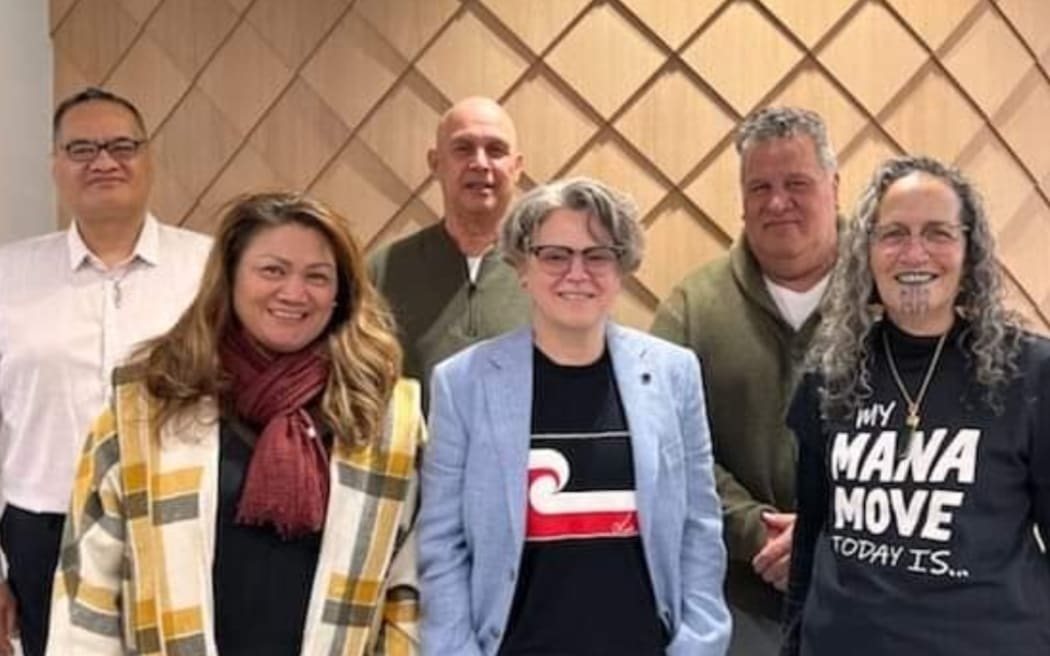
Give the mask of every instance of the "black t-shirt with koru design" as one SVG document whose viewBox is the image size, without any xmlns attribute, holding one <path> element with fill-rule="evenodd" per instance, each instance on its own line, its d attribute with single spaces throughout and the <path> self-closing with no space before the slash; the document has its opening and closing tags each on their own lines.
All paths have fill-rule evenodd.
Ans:
<svg viewBox="0 0 1050 656">
<path fill-rule="evenodd" d="M 597 362 L 584 366 L 560 366 L 536 349 L 534 353 L 532 432 L 529 457 L 526 538 L 513 605 L 500 656 L 662 656 L 668 637 L 658 617 L 638 526 L 631 440 L 607 349 Z"/>
</svg>

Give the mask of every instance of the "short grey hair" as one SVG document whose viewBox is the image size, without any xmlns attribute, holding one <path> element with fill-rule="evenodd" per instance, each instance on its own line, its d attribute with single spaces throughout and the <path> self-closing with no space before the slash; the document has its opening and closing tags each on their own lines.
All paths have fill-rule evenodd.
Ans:
<svg viewBox="0 0 1050 656">
<path fill-rule="evenodd" d="M 776 139 L 788 138 L 801 135 L 808 136 L 814 144 L 817 156 L 823 169 L 827 172 L 834 173 L 837 169 L 836 155 L 832 147 L 825 122 L 820 115 L 810 110 L 793 107 L 777 107 L 764 108 L 748 116 L 740 126 L 734 140 L 735 147 L 742 160 L 747 152 L 756 145 Z"/>
<path fill-rule="evenodd" d="M 539 227 L 553 211 L 560 209 L 579 211 L 593 217 L 612 238 L 613 245 L 621 249 L 619 272 L 628 274 L 637 270 L 641 262 L 644 245 L 643 231 L 638 221 L 638 209 L 631 198 L 593 179 L 578 177 L 539 185 L 520 197 L 510 210 L 501 227 L 499 245 L 504 260 L 516 268 L 523 264 L 527 257 L 532 238 Z"/>
</svg>

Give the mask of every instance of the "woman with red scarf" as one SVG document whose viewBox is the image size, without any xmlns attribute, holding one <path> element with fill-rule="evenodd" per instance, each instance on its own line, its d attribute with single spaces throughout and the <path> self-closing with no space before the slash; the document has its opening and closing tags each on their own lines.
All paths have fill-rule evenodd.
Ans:
<svg viewBox="0 0 1050 656">
<path fill-rule="evenodd" d="M 343 219 L 316 201 L 293 194 L 262 194 L 238 199 L 223 216 L 197 297 L 170 332 L 144 345 L 128 365 L 116 372 L 110 405 L 94 425 L 79 465 L 56 585 L 49 653 L 54 654 L 394 654 L 415 652 L 416 590 L 410 526 L 414 514 L 416 453 L 422 436 L 417 383 L 398 380 L 401 355 L 386 308 L 365 274 L 362 252 Z"/>
</svg>

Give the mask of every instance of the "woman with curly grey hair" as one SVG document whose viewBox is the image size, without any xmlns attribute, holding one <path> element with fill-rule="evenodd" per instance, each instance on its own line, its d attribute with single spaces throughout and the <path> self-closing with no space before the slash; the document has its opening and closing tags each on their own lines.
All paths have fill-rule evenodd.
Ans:
<svg viewBox="0 0 1050 656">
<path fill-rule="evenodd" d="M 516 268 L 531 302 L 531 326 L 472 347 L 438 365 L 432 379 L 430 439 L 424 464 L 419 553 L 423 610 L 421 639 L 424 654 L 468 656 L 567 654 L 579 656 L 723 656 L 729 636 L 729 618 L 722 594 L 725 559 L 699 365 L 690 351 L 610 322 L 609 315 L 624 279 L 641 264 L 642 238 L 634 204 L 593 179 L 575 179 L 538 186 L 517 202 L 501 229 L 501 254 Z"/>
<path fill-rule="evenodd" d="M 977 191 L 960 172 L 926 157 L 899 157 L 882 164 L 861 197 L 856 218 L 845 236 L 811 357 L 811 372 L 801 381 L 787 420 L 799 440 L 798 510 L 787 605 L 785 656 L 917 654 L 1018 656 L 1050 652 L 1050 564 L 1032 528 L 1050 537 L 1050 341 L 1023 331 L 1016 316 L 1005 309 L 991 230 Z"/>
</svg>

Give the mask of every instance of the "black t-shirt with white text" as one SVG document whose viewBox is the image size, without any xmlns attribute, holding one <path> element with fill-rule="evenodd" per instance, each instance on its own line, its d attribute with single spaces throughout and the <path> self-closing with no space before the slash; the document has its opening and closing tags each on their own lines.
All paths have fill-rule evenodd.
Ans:
<svg viewBox="0 0 1050 656">
<path fill-rule="evenodd" d="M 851 416 L 822 422 L 818 413 L 818 377 L 804 378 L 788 416 L 799 441 L 799 514 L 788 599 L 788 627 L 798 641 L 783 652 L 805 656 L 920 654 L 924 656 L 1026 656 L 1050 653 L 1050 563 L 1033 534 L 1033 524 L 1050 529 L 1050 341 L 1026 337 L 1021 353 L 1020 374 L 1004 388 L 1001 412 L 995 412 L 974 380 L 965 323 L 960 319 L 949 335 L 921 405 L 919 431 L 913 434 L 905 425 L 907 406 L 891 374 L 882 338 L 884 329 L 905 387 L 913 398 L 920 388 L 938 339 L 909 336 L 885 322 L 874 327 L 869 344 L 872 393 Z"/>
</svg>

